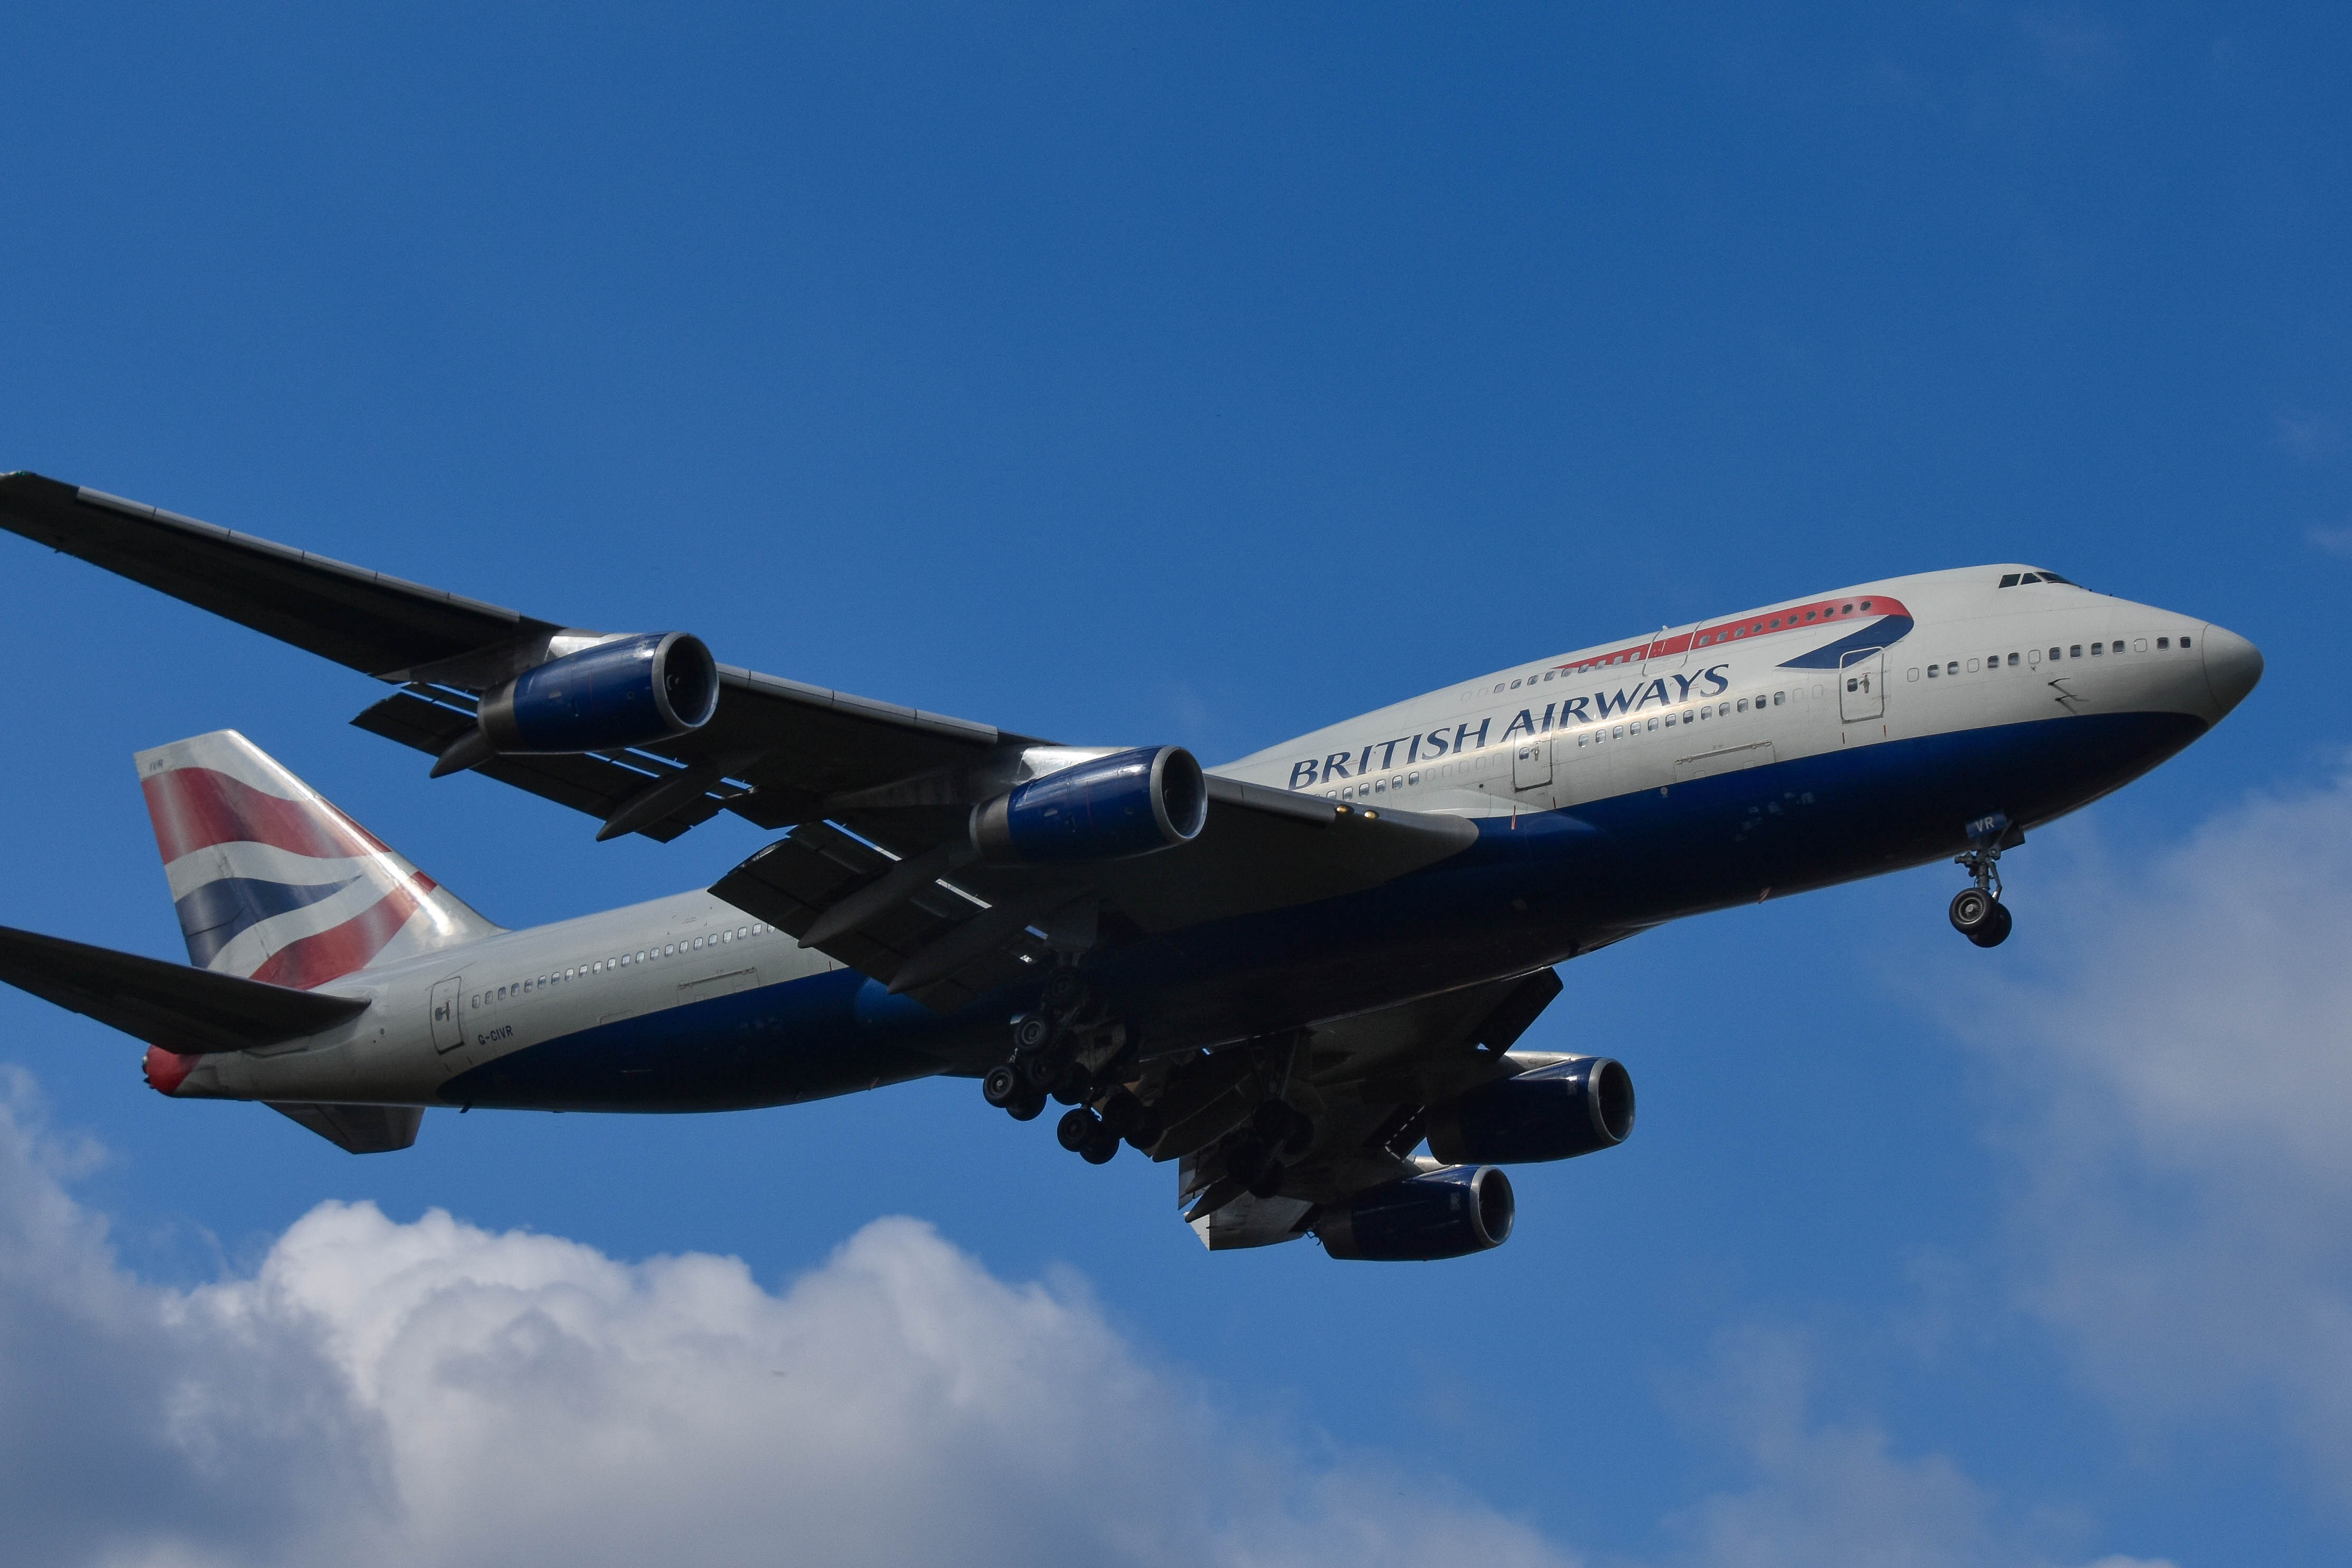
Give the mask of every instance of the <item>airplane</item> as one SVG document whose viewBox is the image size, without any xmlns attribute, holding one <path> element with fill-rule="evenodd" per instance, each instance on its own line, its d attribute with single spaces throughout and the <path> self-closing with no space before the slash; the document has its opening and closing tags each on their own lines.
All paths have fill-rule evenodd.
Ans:
<svg viewBox="0 0 2352 1568">
<path fill-rule="evenodd" d="M 1670 921 L 1947 859 L 1963 870 L 1949 924 L 1982 948 L 2011 935 L 1999 862 L 2033 830 L 2120 788 L 2201 737 L 2255 687 L 2262 654 L 2234 632 L 2013 562 L 1893 577 L 1527 661 L 1333 724 L 1209 770 L 1176 745 L 1070 745 L 721 664 L 690 632 L 603 633 L 545 621 L 25 472 L 0 477 L 0 527 L 362 672 L 394 689 L 352 722 L 432 758 L 431 777 L 471 770 L 595 818 L 599 841 L 635 832 L 667 843 L 725 811 L 779 836 L 702 890 L 522 931 L 490 923 L 233 730 L 142 750 L 135 760 L 189 953 L 188 966 L 0 928 L 0 979 L 144 1040 L 146 1082 L 169 1097 L 261 1101 L 355 1154 L 409 1147 L 426 1108 L 700 1113 L 792 1103 L 943 1074 L 978 1078 L 985 1102 L 1025 1122 L 1058 1101 L 1057 1141 L 1095 1165 L 1130 1146 L 1175 1166 L 1183 1217 L 1212 1251 L 1313 1238 L 1335 1259 L 1422 1261 L 1482 1253 L 1508 1238 L 1517 1208 L 1506 1166 L 1595 1154 L 1624 1142 L 1635 1119 L 1632 1075 L 1612 1058 L 1516 1048 L 1563 985 L 1555 966 Z"/>
</svg>

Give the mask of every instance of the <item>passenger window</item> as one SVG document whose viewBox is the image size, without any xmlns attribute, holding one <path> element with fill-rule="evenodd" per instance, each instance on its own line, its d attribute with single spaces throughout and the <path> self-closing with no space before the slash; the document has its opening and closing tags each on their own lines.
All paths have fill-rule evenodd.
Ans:
<svg viewBox="0 0 2352 1568">
<path fill-rule="evenodd" d="M 2007 663 L 2010 667 L 2017 667 L 2020 663 L 2020 653 L 2012 652 L 2007 655 Z"/>
<path fill-rule="evenodd" d="M 2053 662 L 2063 657 L 2062 651 L 2058 646 L 2053 646 L 2048 651 L 2049 656 Z"/>
<path fill-rule="evenodd" d="M 1517 689 L 1522 684 L 1521 679 L 1516 678 L 1509 683 L 1510 689 Z"/>
<path fill-rule="evenodd" d="M 2179 640 L 2179 646 L 2184 652 L 2191 648 L 2191 638 L 2183 635 Z"/>
<path fill-rule="evenodd" d="M 2079 644 L 2070 645 L 2070 657 L 2078 658 L 2084 656 L 2083 646 Z M 2053 657 L 2056 653 L 2053 649 Z"/>
<path fill-rule="evenodd" d="M 1906 681 L 1915 683 L 1922 679 L 1922 671 L 1916 666 L 1908 670 L 1906 675 Z M 1853 689 L 1850 682 L 1849 689 Z"/>
<path fill-rule="evenodd" d="M 2039 648 L 2026 651 L 2026 658 L 2029 665 L 2038 665 L 2042 656 Z"/>
<path fill-rule="evenodd" d="M 1738 700 L 1738 711 L 1744 714 L 1748 709 L 1748 704 L 1747 699 L 1743 698 Z"/>
<path fill-rule="evenodd" d="M 2133 639 L 2133 653 L 2144 653 L 2147 651 L 2147 640 L 2144 637 Z M 2117 650 L 2120 651 L 2120 644 Z"/>
<path fill-rule="evenodd" d="M 1773 695 L 1773 706 L 1783 706 L 1785 701 L 1785 693 L 1776 692 Z"/>
<path fill-rule="evenodd" d="M 2095 642 L 2090 645 L 2091 655 L 2098 656 L 2104 653 L 2104 643 Z"/>
<path fill-rule="evenodd" d="M 2158 650 L 2168 650 L 2169 646 L 2169 637 L 2158 637 L 2156 645 Z"/>
<path fill-rule="evenodd" d="M 1941 672 L 1940 665 L 1929 665 L 1927 670 L 1927 674 L 1929 679 L 1938 678 Z M 1853 685 L 1850 681 L 1849 685 L 1850 690 L 1855 689 Z"/>
<path fill-rule="evenodd" d="M 1374 793 L 1386 792 L 1387 783 L 1386 779 L 1376 780 L 1372 787 Z"/>
<path fill-rule="evenodd" d="M 1417 785 L 1420 779 L 1420 774 L 1417 770 L 1408 774 L 1406 781 L 1411 784 Z"/>
<path fill-rule="evenodd" d="M 1612 727 L 1612 734 L 1613 738 L 1622 738 L 1625 733 L 1623 726 L 1620 725 Z"/>
</svg>

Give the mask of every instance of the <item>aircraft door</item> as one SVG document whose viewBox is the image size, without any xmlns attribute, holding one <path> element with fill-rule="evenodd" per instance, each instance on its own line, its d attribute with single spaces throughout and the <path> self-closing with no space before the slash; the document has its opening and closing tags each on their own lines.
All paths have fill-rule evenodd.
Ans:
<svg viewBox="0 0 2352 1568">
<path fill-rule="evenodd" d="M 1874 648 L 1851 651 L 1841 658 L 1839 695 L 1841 720 L 1849 722 L 1880 717 L 1885 710 L 1883 649 Z"/>
<path fill-rule="evenodd" d="M 1516 748 L 1513 762 L 1513 781 L 1515 789 L 1521 790 L 1549 787 L 1552 780 L 1551 747 L 1549 737 L 1532 737 L 1520 743 Z"/>
<path fill-rule="evenodd" d="M 465 1031 L 460 1011 L 463 976 L 445 978 L 432 988 L 429 1002 L 431 1030 L 436 1051 L 444 1053 L 464 1044 Z"/>
<path fill-rule="evenodd" d="M 1698 624 L 1695 622 L 1681 628 L 1663 630 L 1654 638 L 1643 664 L 1643 674 L 1647 674 L 1682 669 L 1685 664 Z"/>
</svg>

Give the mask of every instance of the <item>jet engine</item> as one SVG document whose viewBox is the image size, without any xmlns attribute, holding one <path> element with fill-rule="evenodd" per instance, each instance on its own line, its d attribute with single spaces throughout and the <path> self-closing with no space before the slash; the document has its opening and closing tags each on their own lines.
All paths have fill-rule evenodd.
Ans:
<svg viewBox="0 0 2352 1568">
<path fill-rule="evenodd" d="M 1553 1063 L 1486 1085 L 1432 1111 L 1427 1135 L 1432 1155 L 1453 1165 L 1474 1162 L 1528 1163 L 1574 1157 L 1619 1145 L 1631 1134 L 1634 1117 L 1634 1092 L 1628 1071 L 1612 1059 L 1594 1057 Z"/>
<path fill-rule="evenodd" d="M 714 715 L 719 692 L 716 664 L 703 642 L 688 633 L 638 634 L 606 642 L 540 664 L 489 692 L 478 706 L 478 727 L 491 748 L 499 753 L 573 753 L 647 744 L 698 729 Z"/>
<path fill-rule="evenodd" d="M 1312 1228 L 1331 1258 L 1367 1260 L 1440 1260 L 1499 1247 L 1511 1232 L 1516 1201 L 1506 1173 L 1491 1166 L 1464 1166 L 1424 1173 L 1363 1193 L 1349 1203 L 1326 1208 Z"/>
<path fill-rule="evenodd" d="M 1017 862 L 1084 862 L 1130 857 L 1165 849 L 1193 840 L 1205 825 L 1208 804 L 1206 779 L 1197 761 L 1183 747 L 1139 747 L 1094 758 L 1035 779 L 973 809 L 969 828 L 973 844 L 986 860 Z"/>
</svg>

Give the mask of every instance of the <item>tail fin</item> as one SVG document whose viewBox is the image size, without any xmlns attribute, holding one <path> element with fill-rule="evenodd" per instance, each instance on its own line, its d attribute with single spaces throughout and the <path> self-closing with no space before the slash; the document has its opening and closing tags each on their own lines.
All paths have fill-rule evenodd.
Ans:
<svg viewBox="0 0 2352 1568">
<path fill-rule="evenodd" d="M 140 752 L 136 764 L 192 963 L 213 971 L 307 989 L 364 967 L 478 939 L 499 929 L 425 875 L 237 732 L 224 730 Z"/>
</svg>

